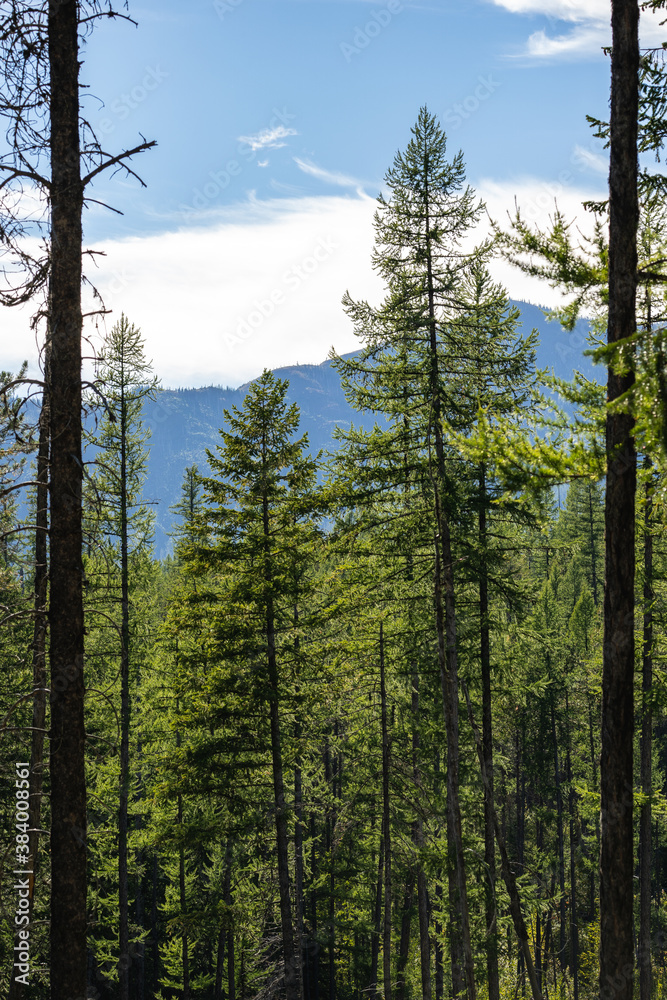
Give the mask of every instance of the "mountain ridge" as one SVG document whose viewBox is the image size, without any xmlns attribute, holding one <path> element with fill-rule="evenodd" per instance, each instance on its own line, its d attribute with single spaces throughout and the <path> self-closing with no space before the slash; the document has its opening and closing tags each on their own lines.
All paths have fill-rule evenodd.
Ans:
<svg viewBox="0 0 667 1000">
<path fill-rule="evenodd" d="M 175 518 L 170 509 L 178 500 L 185 467 L 196 464 L 203 473 L 206 468 L 206 449 L 214 448 L 219 439 L 219 430 L 224 422 L 224 410 L 241 404 L 252 379 L 235 388 L 212 386 L 160 390 L 154 400 L 145 401 L 143 412 L 144 424 L 150 429 L 148 473 L 144 489 L 145 499 L 155 505 L 156 519 L 155 541 L 156 555 L 161 559 L 171 551 L 172 545 L 169 535 Z M 287 400 L 298 404 L 301 416 L 300 433 L 307 433 L 311 453 L 332 448 L 334 427 L 354 423 L 369 430 L 378 419 L 375 415 L 354 411 L 348 404 L 332 361 L 328 359 L 318 364 L 287 365 L 273 370 L 275 375 L 289 382 Z M 580 320 L 570 334 L 556 322 L 547 320 L 543 310 L 529 303 L 512 302 L 521 309 L 521 325 L 523 333 L 537 328 L 540 340 L 537 352 L 537 367 L 551 369 L 558 377 L 570 379 L 575 368 L 594 380 L 595 374 L 591 360 L 583 356 L 589 330 L 588 320 Z"/>
</svg>

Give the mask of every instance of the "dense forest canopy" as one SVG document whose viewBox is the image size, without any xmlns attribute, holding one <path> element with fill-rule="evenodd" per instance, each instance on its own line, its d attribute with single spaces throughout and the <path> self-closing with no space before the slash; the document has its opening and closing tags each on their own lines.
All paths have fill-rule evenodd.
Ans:
<svg viewBox="0 0 667 1000">
<path fill-rule="evenodd" d="M 637 167 L 637 150 L 662 154 L 665 81 L 661 54 L 638 54 L 635 3 L 615 0 L 611 121 L 592 124 L 612 149 L 610 201 L 593 205 L 594 237 L 585 241 L 558 210 L 547 232 L 527 224 L 518 209 L 510 228 L 473 243 L 484 205 L 466 179 L 465 163 L 428 107 L 419 108 L 408 145 L 394 157 L 377 204 L 372 262 L 386 289 L 378 305 L 340 293 L 360 346 L 356 354 L 331 355 L 327 378 L 341 386 L 354 417 L 314 451 L 286 381 L 268 369 L 235 396 L 204 464 L 186 466 L 172 516 L 173 553 L 155 558 L 155 513 L 144 488 L 151 458 L 147 414 L 160 389 L 140 331 L 125 314 L 107 327 L 91 382 L 81 385 L 81 211 L 87 183 L 152 143 L 112 156 L 79 126 L 77 53 L 84 24 L 118 14 L 104 3 L 52 0 L 48 5 L 0 3 L 6 64 L 2 112 L 14 144 L 0 165 L 13 199 L 27 179 L 45 187 L 51 206 L 46 257 L 19 252 L 30 226 L 18 212 L 0 234 L 5 251 L 20 255 L 6 276 L 17 302 L 44 296 L 36 311 L 45 329 L 37 422 L 25 398 L 26 369 L 0 376 L 0 723 L 2 852 L 0 990 L 12 1000 L 253 1000 L 374 1000 L 656 998 L 667 996 L 667 688 L 664 668 L 665 580 L 665 243 L 664 177 Z M 570 331 L 584 313 L 590 321 L 590 351 L 609 374 L 607 390 L 577 370 L 569 381 L 537 367 L 538 341 L 490 270 L 498 255 L 570 294 L 557 319 Z"/>
</svg>

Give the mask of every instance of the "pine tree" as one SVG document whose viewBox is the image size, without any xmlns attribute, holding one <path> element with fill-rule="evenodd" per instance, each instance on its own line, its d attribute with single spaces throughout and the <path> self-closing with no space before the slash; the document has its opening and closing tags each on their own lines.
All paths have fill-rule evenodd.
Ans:
<svg viewBox="0 0 667 1000">
<path fill-rule="evenodd" d="M 150 541 L 153 519 L 142 500 L 142 489 L 146 474 L 147 453 L 145 447 L 149 434 L 142 424 L 141 411 L 144 400 L 154 397 L 159 382 L 151 374 L 151 364 L 146 360 L 141 332 L 122 315 L 106 336 L 98 365 L 98 391 L 104 395 L 107 409 L 98 431 L 90 443 L 96 446 L 96 472 L 89 481 L 96 494 L 90 495 L 89 548 L 106 541 L 111 566 L 117 563 L 120 577 L 120 676 L 121 684 L 120 715 L 120 762 L 118 828 L 119 941 L 120 1000 L 129 1000 L 128 800 L 131 780 L 129 755 L 131 715 L 130 681 L 131 659 L 130 565 L 132 558 L 146 552 Z"/>
<path fill-rule="evenodd" d="M 250 710 L 259 726 L 254 739 L 245 741 L 243 757 L 248 760 L 261 749 L 268 722 L 273 795 L 282 953 L 287 1000 L 300 1000 L 302 979 L 301 956 L 297 953 L 288 846 L 289 834 L 285 749 L 288 706 L 293 703 L 295 674 L 304 649 L 299 637 L 308 625 L 307 619 L 295 621 L 295 609 L 300 607 L 309 586 L 308 577 L 317 531 L 313 516 L 317 506 L 314 488 L 314 461 L 304 456 L 306 437 L 293 440 L 299 421 L 298 408 L 286 404 L 287 383 L 266 372 L 251 385 L 242 407 L 225 413 L 226 427 L 221 430 L 222 443 L 215 454 L 207 453 L 212 475 L 203 479 L 207 508 L 204 521 L 210 541 L 199 539 L 186 550 L 196 568 L 213 572 L 218 582 L 214 601 L 201 592 L 190 599 L 194 610 L 207 621 L 206 659 L 217 666 L 210 677 L 223 701 L 223 717 L 238 715 L 241 731 L 246 729 Z"/>
</svg>

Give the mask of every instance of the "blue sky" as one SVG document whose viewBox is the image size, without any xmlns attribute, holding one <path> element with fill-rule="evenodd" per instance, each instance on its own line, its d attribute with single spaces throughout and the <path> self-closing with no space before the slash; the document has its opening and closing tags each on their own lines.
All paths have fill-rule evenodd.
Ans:
<svg viewBox="0 0 667 1000">
<path fill-rule="evenodd" d="M 534 220 L 545 220 L 555 201 L 573 215 L 582 198 L 604 193 L 607 163 L 584 117 L 606 114 L 609 65 L 600 47 L 609 41 L 609 4 L 603 0 L 167 0 L 144 0 L 129 8 L 138 25 L 103 22 L 87 42 L 84 54 L 85 112 L 111 152 L 137 144 L 143 135 L 159 144 L 133 162 L 148 187 L 120 175 L 97 182 L 93 196 L 124 211 L 121 217 L 93 204 L 85 217 L 86 241 L 107 253 L 92 277 L 116 316 L 123 309 L 143 330 L 157 373 L 167 385 L 238 384 L 270 365 L 323 361 L 330 346 L 349 351 L 356 346 L 339 302 L 344 291 L 376 301 L 383 292 L 370 267 L 373 203 L 396 150 L 405 146 L 420 105 L 427 104 L 447 130 L 451 154 L 462 148 L 470 179 L 497 218 L 512 207 L 515 196 Z M 12 337 L 4 368 L 35 354 L 25 315 L 4 313 L 0 321 Z M 555 295 L 498 265 L 498 273 L 513 296 L 552 303 Z M 643 29 L 646 42 L 661 37 L 660 29 L 648 21 Z"/>
</svg>

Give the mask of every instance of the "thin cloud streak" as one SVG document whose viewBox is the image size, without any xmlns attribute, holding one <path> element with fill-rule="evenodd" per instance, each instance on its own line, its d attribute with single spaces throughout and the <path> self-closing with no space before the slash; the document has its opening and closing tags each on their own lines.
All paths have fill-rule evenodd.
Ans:
<svg viewBox="0 0 667 1000">
<path fill-rule="evenodd" d="M 341 173 L 329 171 L 316 165 L 309 161 L 303 160 L 295 156 L 294 161 L 301 171 L 320 180 L 333 185 L 353 189 L 362 193 L 365 185 L 363 181 Z"/>
<path fill-rule="evenodd" d="M 280 125 L 273 128 L 267 128 L 254 135 L 246 136 L 239 136 L 237 141 L 247 144 L 253 152 L 265 149 L 272 149 L 284 147 L 288 144 L 282 140 L 300 134 L 294 129 Z"/>
</svg>

